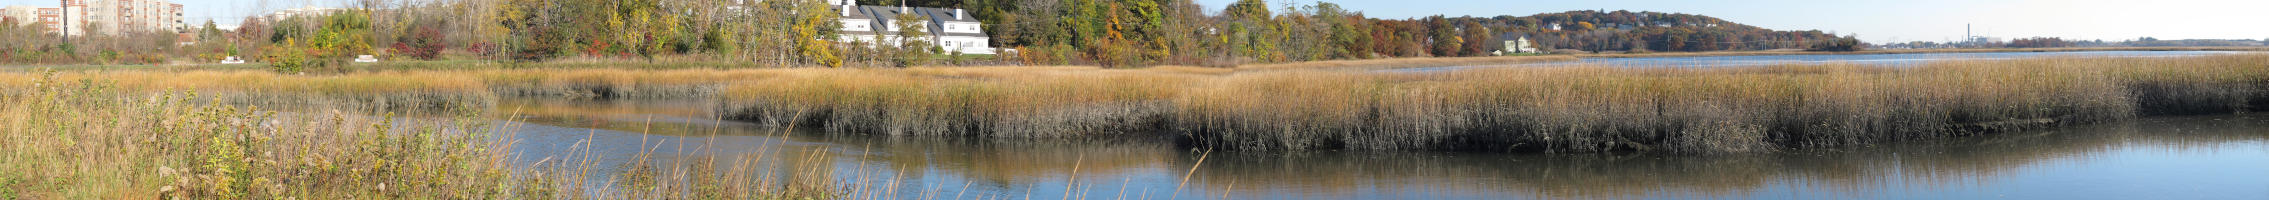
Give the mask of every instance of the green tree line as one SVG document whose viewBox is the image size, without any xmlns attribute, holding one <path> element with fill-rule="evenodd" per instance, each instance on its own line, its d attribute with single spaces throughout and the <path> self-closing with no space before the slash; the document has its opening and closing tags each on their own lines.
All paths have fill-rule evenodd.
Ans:
<svg viewBox="0 0 2269 200">
<path fill-rule="evenodd" d="M 1189 0 L 858 0 L 861 5 L 961 8 L 980 21 L 999 54 L 980 64 L 1137 66 L 1160 65 L 1230 66 L 1239 64 L 1373 58 L 1487 56 L 1504 47 L 1503 41 L 1526 37 L 1542 49 L 1563 52 L 1673 51 L 1708 51 L 1810 48 L 1853 39 L 1819 31 L 1775 31 L 1699 15 L 1620 11 L 1574 11 L 1526 16 L 1466 17 L 1433 16 L 1403 19 L 1378 19 L 1333 3 L 1277 4 L 1261 0 L 1240 0 L 1214 12 Z M 201 49 L 273 63 L 318 67 L 335 65 L 352 55 L 373 54 L 392 59 L 466 59 L 535 62 L 565 59 L 734 62 L 770 66 L 905 66 L 939 64 L 941 55 L 958 62 L 963 58 L 922 42 L 871 44 L 841 38 L 840 8 L 824 0 L 445 0 L 432 1 L 361 0 L 354 7 L 319 16 L 301 16 L 282 19 L 248 18 L 235 30 L 188 30 L 217 45 Z M 928 20 L 918 16 L 884 16 L 899 22 Z M 900 37 L 930 36 L 921 29 L 908 29 Z"/>
</svg>

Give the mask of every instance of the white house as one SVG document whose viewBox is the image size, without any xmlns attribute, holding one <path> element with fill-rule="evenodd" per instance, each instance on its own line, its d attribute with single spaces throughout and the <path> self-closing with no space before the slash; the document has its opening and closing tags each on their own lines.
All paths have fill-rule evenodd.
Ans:
<svg viewBox="0 0 2269 200">
<path fill-rule="evenodd" d="M 842 30 L 838 37 L 844 41 L 859 41 L 872 45 L 895 44 L 904 39 L 897 37 L 901 30 L 893 21 L 901 14 L 911 14 L 929 17 L 929 21 L 917 22 L 924 26 L 927 37 L 912 40 L 926 41 L 948 52 L 959 52 L 965 54 L 994 54 L 995 50 L 989 46 L 989 36 L 982 31 L 982 23 L 962 9 L 892 6 L 861 6 L 850 0 L 833 0 L 828 2 L 835 7 L 841 16 Z"/>
<path fill-rule="evenodd" d="M 1517 39 L 1504 41 L 1504 49 L 1501 51 L 1508 53 L 1537 53 L 1539 52 L 1525 36 L 1519 36 Z"/>
</svg>

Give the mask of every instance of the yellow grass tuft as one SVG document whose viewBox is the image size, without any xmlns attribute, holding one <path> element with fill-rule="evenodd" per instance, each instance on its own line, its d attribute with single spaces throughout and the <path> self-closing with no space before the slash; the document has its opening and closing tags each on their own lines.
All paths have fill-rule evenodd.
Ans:
<svg viewBox="0 0 2269 200">
<path fill-rule="evenodd" d="M 246 89 L 193 81 L 157 82 L 150 80 L 73 82 L 42 75 L 25 82 L 12 82 L 10 95 L 0 95 L 0 161 L 0 188 L 11 198 L 44 199 L 344 199 L 367 198 L 429 199 L 579 199 L 583 198 L 692 199 L 825 199 L 844 195 L 834 178 L 810 174 L 771 176 L 771 169 L 752 167 L 762 165 L 827 168 L 831 162 L 787 159 L 738 159 L 728 162 L 639 163 L 612 177 L 627 183 L 620 189 L 598 189 L 617 187 L 584 180 L 605 174 L 592 173 L 595 157 L 553 158 L 528 166 L 506 163 L 514 143 L 496 140 L 488 119 L 472 118 L 436 119 L 404 118 L 330 109 L 315 109 L 300 113 L 278 113 L 259 108 L 196 103 L 196 94 L 123 90 L 128 87 L 174 86 L 207 89 Z M 389 92 L 402 90 L 368 85 L 409 85 L 418 88 L 449 88 L 446 81 L 424 82 L 368 77 L 290 77 L 237 73 L 186 74 L 191 77 L 230 77 L 234 81 L 263 81 L 267 78 L 322 83 L 304 86 L 279 84 L 260 87 L 295 88 L 327 92 Z M 111 76 L 142 76 L 135 73 L 107 73 Z M 651 153 L 640 153 L 636 159 L 646 159 Z M 587 149 L 566 154 L 590 154 Z"/>
<path fill-rule="evenodd" d="M 817 126 L 836 133 L 994 138 L 1068 138 L 1109 135 L 1174 134 L 1200 146 L 1248 149 L 1384 149 L 1567 151 L 1663 150 L 1693 152 L 1739 152 L 1841 146 L 1957 136 L 2122 119 L 2143 115 L 2219 113 L 2258 109 L 2268 105 L 2269 55 L 2227 55 L 2177 58 L 2062 58 L 1940 62 L 1914 67 L 1882 67 L 1839 64 L 1709 68 L 1627 68 L 1616 66 L 1489 68 L 1439 72 L 1397 73 L 1320 69 L 1556 60 L 1567 57 L 1448 58 L 1318 62 L 1230 69 L 1170 66 L 1134 69 L 1106 69 L 1074 66 L 871 69 L 516 69 L 374 72 L 316 75 L 288 75 L 242 71 L 89 71 L 61 73 L 61 80 L 108 79 L 127 91 L 191 90 L 273 102 L 296 102 L 311 99 L 412 108 L 484 107 L 500 96 L 592 98 L 713 98 L 726 102 L 717 112 L 736 120 Z M 0 73 L 0 88 L 27 88 L 23 73 Z"/>
</svg>

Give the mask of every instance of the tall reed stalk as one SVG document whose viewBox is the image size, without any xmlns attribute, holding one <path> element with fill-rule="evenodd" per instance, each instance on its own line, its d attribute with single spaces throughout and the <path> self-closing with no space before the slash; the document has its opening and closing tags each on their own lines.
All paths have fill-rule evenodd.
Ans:
<svg viewBox="0 0 2269 200">
<path fill-rule="evenodd" d="M 390 110 L 489 106 L 499 97 L 632 98 L 713 98 L 725 102 L 716 112 L 733 120 L 813 126 L 831 133 L 1017 139 L 1078 138 L 1096 136 L 1176 136 L 1193 146 L 1257 150 L 1374 149 L 1584 152 L 1613 151 L 1744 152 L 1857 145 L 1958 136 L 2114 120 L 2153 115 L 2224 113 L 2263 108 L 2269 75 L 2269 55 L 2247 54 L 2173 58 L 2060 58 L 1939 62 L 1913 67 L 1884 67 L 1841 64 L 1808 64 L 1695 69 L 1606 66 L 1495 68 L 1413 73 L 1337 70 L 1351 66 L 1390 65 L 1397 60 L 1301 63 L 1239 71 L 1214 68 L 1101 69 L 1092 67 L 972 67 L 968 68 L 669 70 L 597 69 L 541 70 L 517 69 L 375 72 L 319 75 L 282 75 L 263 72 L 89 71 L 62 73 L 63 80 L 107 79 L 127 91 L 197 90 L 240 102 L 304 102 L 371 105 Z M 0 73 L 0 94 L 22 94 L 32 78 L 26 73 Z M 1425 61 L 1430 62 L 1510 62 L 1499 59 Z M 1563 57 L 1507 58 L 1513 61 L 1567 59 Z"/>
<path fill-rule="evenodd" d="M 587 151 L 570 153 L 574 158 L 548 158 L 532 166 L 518 166 L 505 160 L 514 154 L 511 141 L 494 139 L 487 119 L 468 113 L 446 119 L 423 119 L 359 113 L 354 108 L 312 109 L 308 112 L 280 113 L 258 108 L 196 102 L 201 96 L 195 92 L 148 93 L 120 89 L 123 81 L 60 81 L 50 72 L 0 96 L 0 161 L 0 193 L 9 199 L 355 199 L 359 198 L 456 199 L 679 198 L 742 199 L 784 199 L 833 198 L 841 191 L 832 178 L 789 178 L 758 175 L 770 168 L 751 168 L 758 162 L 826 169 L 826 163 L 797 165 L 795 161 L 744 159 L 729 163 L 701 162 L 639 166 L 615 176 L 641 183 L 630 189 L 594 190 L 598 184 L 581 180 L 617 172 L 591 171 L 596 158 Z M 690 192 L 650 193 L 640 188 L 695 190 Z M 697 173 L 721 176 L 686 176 Z"/>
<path fill-rule="evenodd" d="M 1200 145 L 1246 149 L 1386 149 L 1587 151 L 1660 150 L 1687 152 L 1740 152 L 1795 148 L 1830 147 L 1937 138 L 2123 119 L 2145 114 L 2226 113 L 2253 109 L 2269 100 L 2263 90 L 2269 86 L 2269 56 L 2249 55 L 2190 58 L 2063 58 L 1998 61 L 1952 61 L 1907 68 L 1837 65 L 1795 65 L 1712 69 L 1589 67 L 1484 69 L 1450 73 L 1410 74 L 1303 72 L 1236 74 L 1202 86 L 1177 100 L 1176 128 Z"/>
<path fill-rule="evenodd" d="M 1482 69 L 1429 73 L 1390 73 L 1361 71 L 1283 70 L 1220 74 L 1197 74 L 1150 71 L 1041 70 L 985 73 L 983 69 L 944 73 L 898 70 L 810 71 L 725 86 L 720 98 L 737 103 L 720 110 L 737 119 L 778 123 L 788 111 L 808 110 L 820 113 L 797 124 L 819 125 L 837 133 L 1005 138 L 1056 138 L 1153 133 L 1177 134 L 1196 146 L 1259 150 L 1361 149 L 1378 150 L 1463 150 L 1577 152 L 1616 151 L 1747 152 L 1797 148 L 1820 148 L 1939 138 L 2125 119 L 2141 115 L 2223 113 L 2250 110 L 2264 104 L 2269 55 L 2233 55 L 2186 58 L 2059 58 L 1992 61 L 1947 61 L 1916 67 L 1885 67 L 1839 64 L 1712 68 L 1648 68 L 1617 66 Z"/>
</svg>

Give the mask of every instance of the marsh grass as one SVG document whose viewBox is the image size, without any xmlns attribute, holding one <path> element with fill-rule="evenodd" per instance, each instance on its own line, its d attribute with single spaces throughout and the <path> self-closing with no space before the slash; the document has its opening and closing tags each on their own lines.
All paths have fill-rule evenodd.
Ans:
<svg viewBox="0 0 2269 200">
<path fill-rule="evenodd" d="M 1553 55 L 1555 56 L 1502 56 L 1480 57 L 1451 57 L 1429 58 L 1402 58 L 1319 61 L 1288 63 L 1239 65 L 1235 68 L 1241 71 L 1257 71 L 1303 69 L 1311 70 L 1318 69 L 1343 69 L 1366 70 L 1428 67 L 1494 65 L 1547 62 L 1555 62 L 1576 61 L 1577 57 Z"/>
<path fill-rule="evenodd" d="M 1879 54 L 1915 54 L 1938 53 L 1986 53 L 2009 52 L 2073 52 L 2096 51 L 2243 51 L 2254 52 L 2269 51 L 2269 47 L 2246 47 L 2240 46 L 2220 47 L 2204 46 L 2202 47 L 2077 47 L 2055 48 L 1967 48 L 1945 49 L 1907 49 L 1885 50 L 1840 51 L 1765 50 L 1761 51 L 1721 51 L 1699 52 L 1663 52 L 1641 53 L 1599 54 L 1574 54 L 1570 56 L 1589 58 L 1631 58 L 1654 57 L 1695 57 L 1718 56 L 1767 56 L 1790 55 L 1856 55 Z"/>
<path fill-rule="evenodd" d="M 83 85 L 99 84 L 110 86 L 126 95 L 156 94 L 162 91 L 198 91 L 203 92 L 193 101 L 282 106 L 306 106 L 313 107 L 336 106 L 390 110 L 403 110 L 414 109 L 439 110 L 454 107 L 486 107 L 493 103 L 496 96 L 481 90 L 480 83 L 470 78 L 457 75 L 386 73 L 345 76 L 302 76 L 282 75 L 260 71 L 73 71 L 69 72 L 50 72 L 53 77 L 41 77 L 43 73 L 0 73 L 0 93 L 23 93 L 25 88 L 33 88 L 33 80 L 75 81 Z"/>
<path fill-rule="evenodd" d="M 1824 148 L 1953 137 L 2125 119 L 2145 115 L 2245 112 L 2263 104 L 2264 80 L 2269 80 L 2269 55 L 2234 55 L 2184 58 L 2060 58 L 1990 61 L 1947 61 L 1916 67 L 1883 67 L 1839 64 L 1714 68 L 1631 68 L 1612 66 L 1483 69 L 1436 73 L 1388 73 L 1317 70 L 1286 70 L 1220 74 L 1163 73 L 1159 71 L 1007 70 L 969 69 L 947 72 L 911 70 L 813 71 L 727 86 L 721 98 L 730 105 L 720 111 L 736 119 L 778 123 L 788 111 L 812 111 L 818 113 L 795 124 L 817 125 L 833 133 L 1006 138 L 1052 138 L 1135 133 L 1179 133 L 1193 146 L 1256 150 L 1301 150 L 1324 149 L 1592 152 L 1605 151 L 1748 152 L 1803 148 Z"/>
<path fill-rule="evenodd" d="M 512 142 L 492 139 L 478 112 L 443 112 L 461 117 L 415 124 L 374 112 L 401 107 L 478 110 L 493 107 L 496 96 L 546 96 L 604 98 L 676 97 L 717 98 L 719 114 L 731 119 L 822 128 L 829 134 L 957 137 L 987 139 L 1075 139 L 1112 136 L 1175 135 L 1187 146 L 1250 150 L 1440 150 L 1564 152 L 1653 151 L 1700 153 L 1751 152 L 1883 144 L 2122 120 L 2139 116 L 2245 112 L 2269 106 L 2269 54 L 2172 58 L 2065 58 L 1943 62 L 1899 68 L 1835 64 L 1718 68 L 1629 68 L 1610 66 L 1475 69 L 1440 73 L 1389 73 L 1319 70 L 1228 71 L 1208 68 L 1101 69 L 1090 67 L 1002 67 L 879 69 L 645 70 L 491 70 L 290 75 L 237 71 L 89 71 L 0 74 L 0 161 L 0 197 L 35 199 L 107 199 L 166 197 L 241 199 L 433 198 L 438 199 L 591 198 L 855 199 L 899 197 L 900 179 L 881 184 L 840 182 L 826 150 L 771 150 L 784 153 L 734 155 L 685 150 L 674 156 L 654 155 L 661 146 L 648 146 L 620 171 L 600 170 L 588 141 L 577 145 L 585 150 L 519 167 L 508 163 Z M 279 113 L 202 98 L 301 103 L 346 111 Z M 862 162 L 852 181 L 884 176 L 867 172 Z M 1079 154 L 1072 165 L 1075 174 L 1089 155 Z M 614 182 L 590 182 L 592 176 L 615 176 Z M 649 162 L 657 157 L 696 158 Z"/>
<path fill-rule="evenodd" d="M 580 99 L 631 99 L 654 98 L 704 98 L 712 96 L 723 84 L 735 80 L 756 79 L 774 76 L 778 70 L 712 70 L 706 69 L 670 70 L 589 69 L 579 70 L 486 70 L 455 72 L 475 76 L 490 90 L 499 95 L 509 96 L 562 97 Z"/>
<path fill-rule="evenodd" d="M 127 91 L 142 92 L 194 90 L 207 93 L 204 100 L 223 102 L 268 105 L 368 105 L 376 109 L 399 110 L 435 110 L 454 106 L 489 107 L 500 97 L 550 97 L 578 99 L 703 98 L 710 97 L 725 83 L 735 80 L 767 77 L 777 72 L 770 70 L 646 70 L 612 69 L 558 70 L 492 70 L 373 72 L 305 75 L 276 73 L 264 71 L 164 71 L 144 70 L 55 72 L 57 80 L 102 80 Z M 39 73 L 0 73 L 0 93 L 19 93 L 38 79 Z"/>
<path fill-rule="evenodd" d="M 2248 55 L 2189 58 L 2066 58 L 1994 61 L 1941 62 L 1915 68 L 1890 68 L 1842 65 L 1804 65 L 1709 69 L 1583 67 L 1489 69 L 1443 74 L 1341 74 L 1314 72 L 1247 74 L 1228 77 L 1182 98 L 1177 126 L 1202 145 L 1250 149 L 1435 149 L 1571 151 L 1665 150 L 1687 152 L 1738 152 L 1859 145 L 1938 138 L 2125 119 L 2143 114 L 2218 113 L 2245 111 L 2267 99 L 2262 92 L 2269 77 L 2269 56 Z M 1311 80 L 1338 80 L 1322 84 Z"/>
<path fill-rule="evenodd" d="M 809 70 L 774 78 L 733 84 L 724 89 L 720 97 L 727 103 L 721 110 L 729 119 L 818 126 L 830 132 L 847 132 L 915 136 L 976 136 L 990 138 L 1058 138 L 1106 134 L 1140 133 L 1159 128 L 1172 106 L 1167 100 L 1177 95 L 1178 89 L 1202 77 L 1183 70 L 1108 70 L 1088 68 L 1045 68 L 1027 71 L 1005 68 L 1009 70 L 988 69 L 838 70 Z M 790 118 L 794 113 L 807 113 L 803 118 Z"/>
<path fill-rule="evenodd" d="M 224 97 L 275 102 L 333 102 L 369 104 L 384 108 L 492 107 L 497 97 L 551 97 L 605 99 L 668 98 L 713 98 L 719 102 L 715 112 L 727 119 L 773 124 L 796 124 L 838 134 L 1034 139 L 1147 134 L 1179 135 L 1191 146 L 1262 150 L 1344 149 L 1579 152 L 1616 151 L 1744 152 L 1802 148 L 1823 148 L 1952 137 L 2124 119 L 2140 116 L 2239 112 L 2263 108 L 2269 74 L 2269 55 L 2225 55 L 2175 58 L 2059 58 L 1939 62 L 1910 67 L 1819 64 L 1713 68 L 1639 68 L 1620 66 L 1496 68 L 1423 73 L 1389 73 L 1342 70 L 1333 66 L 1392 65 L 1409 60 L 1343 61 L 1290 66 L 1231 69 L 1171 66 L 1139 69 L 1104 69 L 1092 67 L 975 67 L 883 69 L 667 69 L 502 69 L 294 75 L 236 71 L 83 71 L 62 73 L 63 80 L 110 79 L 125 91 L 197 90 Z M 0 85 L 24 88 L 33 75 L 0 73 Z M 1473 58 L 1492 63 L 1562 57 Z"/>
<path fill-rule="evenodd" d="M 772 176 L 682 176 L 688 174 L 752 175 L 764 169 L 716 167 L 775 161 L 749 158 L 735 163 L 689 163 L 644 167 L 622 172 L 594 171 L 597 156 L 585 152 L 570 152 L 573 157 L 546 158 L 534 166 L 516 166 L 507 162 L 513 142 L 493 139 L 487 121 L 473 113 L 436 121 L 340 112 L 278 113 L 258 108 L 196 102 L 201 97 L 196 92 L 166 92 L 150 94 L 120 88 L 131 81 L 61 81 L 51 72 L 0 97 L 0 154 L 0 188 L 0 196 L 28 199 L 345 199 L 368 198 L 461 199 L 662 198 L 792 199 L 836 197 L 841 189 L 831 178 L 812 178 L 794 181 Z M 583 181 L 590 177 L 621 172 L 629 180 L 682 180 L 686 181 L 650 181 L 639 188 L 702 188 L 701 193 L 641 193 L 637 190 L 616 190 Z M 677 174 L 676 179 L 635 178 L 647 174 Z"/>
</svg>

